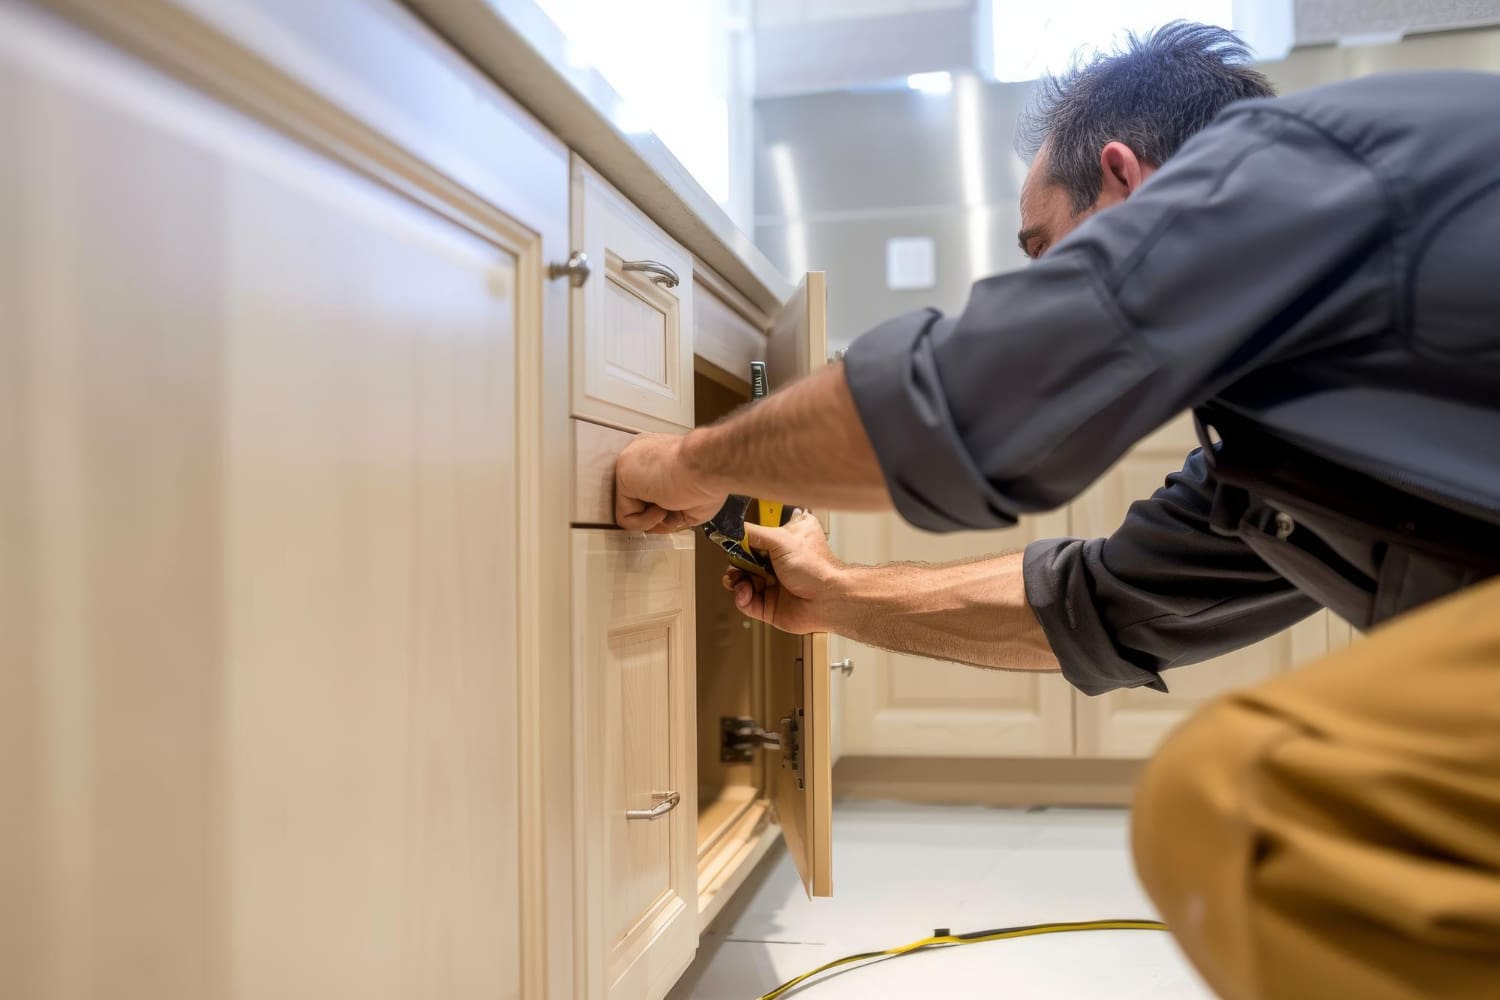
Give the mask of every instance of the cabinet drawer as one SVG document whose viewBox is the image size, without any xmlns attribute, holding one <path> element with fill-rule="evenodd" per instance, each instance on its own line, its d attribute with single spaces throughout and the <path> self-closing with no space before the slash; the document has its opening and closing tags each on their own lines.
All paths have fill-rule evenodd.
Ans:
<svg viewBox="0 0 1500 1000">
<path fill-rule="evenodd" d="M 633 434 L 575 418 L 572 422 L 573 480 L 571 521 L 576 525 L 612 525 L 614 521 L 614 474 L 616 458 L 632 438 Z"/>
<path fill-rule="evenodd" d="M 572 412 L 576 415 L 648 430 L 667 431 L 691 428 L 693 421 L 692 381 L 693 347 L 693 281 L 691 256 L 575 156 L 573 161 L 572 206 L 575 245 L 587 254 L 591 273 L 574 291 L 572 302 L 573 373 Z"/>
<path fill-rule="evenodd" d="M 584 833 L 587 997 L 620 1000 L 661 997 L 691 960 L 697 945 L 697 907 L 694 571 L 694 542 L 691 535 L 651 536 L 608 530 L 576 530 L 573 534 L 574 675 L 581 713 L 578 729 L 578 813 Z"/>
</svg>

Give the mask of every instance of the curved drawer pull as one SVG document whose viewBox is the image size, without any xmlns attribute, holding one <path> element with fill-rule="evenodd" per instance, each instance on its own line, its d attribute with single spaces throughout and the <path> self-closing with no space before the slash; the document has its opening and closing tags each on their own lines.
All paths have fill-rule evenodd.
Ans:
<svg viewBox="0 0 1500 1000">
<path fill-rule="evenodd" d="M 656 820 L 670 813 L 680 803 L 680 794 L 675 791 L 652 793 L 652 799 L 656 803 L 651 809 L 628 809 L 625 814 L 627 820 Z"/>
<path fill-rule="evenodd" d="M 647 273 L 653 275 L 651 280 L 659 286 L 669 289 L 677 287 L 679 280 L 678 276 L 674 270 L 666 265 L 655 261 L 648 260 L 624 261 L 621 266 L 623 271 L 635 271 Z"/>
</svg>

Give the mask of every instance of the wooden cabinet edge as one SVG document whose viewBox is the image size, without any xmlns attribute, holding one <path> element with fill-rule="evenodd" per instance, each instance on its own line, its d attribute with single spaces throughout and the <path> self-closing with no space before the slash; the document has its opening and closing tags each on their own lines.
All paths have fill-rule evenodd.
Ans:
<svg viewBox="0 0 1500 1000">
<path fill-rule="evenodd" d="M 698 926 L 700 935 L 725 907 L 737 891 L 748 879 L 758 863 L 781 837 L 781 829 L 774 821 L 768 801 L 763 798 L 756 800 L 723 834 L 711 849 L 700 856 L 698 888 L 699 910 Z"/>
<path fill-rule="evenodd" d="M 1130 804 L 1137 776 L 1146 762 L 1140 759 L 1064 757 L 1015 759 L 1001 758 L 880 757 L 845 754 L 834 767 L 840 801 L 874 801 L 893 800 L 917 803 L 982 805 L 1000 807 L 1065 806 L 1122 806 Z"/>
<path fill-rule="evenodd" d="M 771 329 L 772 317 L 758 308 L 742 293 L 694 254 L 693 261 L 695 280 L 707 290 L 725 303 L 735 314 L 763 336 Z"/>
<path fill-rule="evenodd" d="M 743 316 L 710 287 L 701 283 L 701 274 L 695 271 L 694 330 L 695 370 L 736 390 L 747 389 L 751 361 L 765 361 L 767 345 L 766 333 Z"/>
</svg>

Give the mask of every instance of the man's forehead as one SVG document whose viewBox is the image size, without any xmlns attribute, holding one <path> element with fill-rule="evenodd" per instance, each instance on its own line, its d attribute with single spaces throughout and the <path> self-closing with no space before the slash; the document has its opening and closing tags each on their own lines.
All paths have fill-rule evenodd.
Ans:
<svg viewBox="0 0 1500 1000">
<path fill-rule="evenodd" d="M 1023 211 L 1037 196 L 1045 174 L 1048 155 L 1047 146 L 1045 142 L 1038 150 L 1029 166 L 1022 185 L 1020 198 Z"/>
<path fill-rule="evenodd" d="M 1017 235 L 1020 249 L 1029 256 L 1037 256 L 1045 252 L 1053 243 L 1069 234 L 1081 217 L 1072 207 L 1071 200 L 1065 188 L 1052 175 L 1047 147 L 1045 142 L 1031 164 L 1022 186 L 1020 205 L 1021 228 Z"/>
<path fill-rule="evenodd" d="M 1045 206 L 1042 202 L 1042 193 L 1046 185 L 1046 150 L 1045 143 L 1033 159 L 1022 185 L 1019 204 L 1021 228 L 1017 235 L 1019 245 L 1024 252 L 1028 252 L 1027 245 L 1030 240 L 1037 237 L 1045 238 L 1046 218 Z"/>
</svg>

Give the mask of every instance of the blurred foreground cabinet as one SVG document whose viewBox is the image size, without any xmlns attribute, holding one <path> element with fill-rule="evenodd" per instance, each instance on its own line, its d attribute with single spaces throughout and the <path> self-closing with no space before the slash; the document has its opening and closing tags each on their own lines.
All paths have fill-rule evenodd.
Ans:
<svg viewBox="0 0 1500 1000">
<path fill-rule="evenodd" d="M 1164 674 L 1170 693 L 1134 688 L 1091 698 L 1075 691 L 1061 677 L 980 670 L 846 644 L 840 652 L 858 663 L 841 692 L 841 760 L 836 774 L 841 794 L 1017 804 L 1127 802 L 1137 769 L 1175 726 L 1213 697 L 1292 669 L 1350 641 L 1349 627 L 1323 611 L 1306 621 L 1246 649 Z M 1096 537 L 1109 534 L 1121 523 L 1131 502 L 1151 495 L 1197 444 L 1190 415 L 1181 415 L 1141 442 L 1064 510 L 1029 518 L 1008 532 L 932 535 L 912 529 L 894 515 L 841 515 L 835 525 L 835 547 L 841 556 L 855 563 L 899 559 L 939 562 L 1017 550 L 1034 539 L 1059 536 Z"/>
<path fill-rule="evenodd" d="M 442 173 L 440 150 L 409 148 L 218 34 L 160 4 L 81 5 L 82 26 L 36 6 L 0 5 L 0 254 L 0 454 L 5 455 L 0 508 L 0 824 L 0 996 L 311 997 L 519 996 L 522 990 L 523 785 L 521 654 L 536 600 L 521 590 L 524 449 L 517 424 L 521 371 L 544 334 L 544 242 L 565 239 L 567 150 L 494 92 L 476 109 L 498 150 L 496 182 L 553 194 L 481 201 Z M 416 61 L 394 69 L 417 100 L 441 78 Z M 376 123 L 400 108 L 371 107 Z M 170 53 L 154 47 L 176 29 Z"/>
<path fill-rule="evenodd" d="M 794 290 L 709 211 L 674 162 L 645 159 L 547 59 L 563 48 L 533 6 L 503 0 L 0 0 L 0 713 L 0 998 L 455 997 L 649 1000 L 664 995 L 693 957 L 701 930 L 783 837 L 812 895 L 832 892 L 828 637 L 787 637 L 743 620 L 718 582 L 723 556 L 696 535 L 645 539 L 612 528 L 612 459 L 635 431 L 683 431 L 747 400 L 749 361 L 765 360 L 778 386 L 824 362 L 824 276 L 809 273 Z"/>
</svg>

